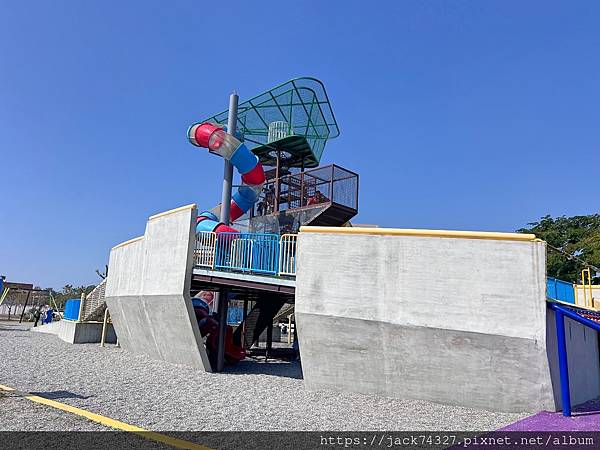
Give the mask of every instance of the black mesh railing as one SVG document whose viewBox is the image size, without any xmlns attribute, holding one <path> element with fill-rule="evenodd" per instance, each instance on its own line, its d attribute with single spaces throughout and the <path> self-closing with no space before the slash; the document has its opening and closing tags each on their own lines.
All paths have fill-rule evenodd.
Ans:
<svg viewBox="0 0 600 450">
<path fill-rule="evenodd" d="M 286 175 L 279 178 L 279 190 L 276 180 L 271 180 L 266 183 L 263 191 L 254 207 L 253 216 L 262 216 L 278 211 L 308 207 L 326 203 L 333 203 L 357 210 L 358 206 L 358 174 L 334 165 L 329 165 L 298 173 Z M 275 195 L 279 191 L 279 196 Z"/>
</svg>

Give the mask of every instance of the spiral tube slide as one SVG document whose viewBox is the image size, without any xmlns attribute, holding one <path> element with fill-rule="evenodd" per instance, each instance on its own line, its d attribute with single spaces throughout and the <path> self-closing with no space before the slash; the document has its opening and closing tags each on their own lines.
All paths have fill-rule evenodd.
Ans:
<svg viewBox="0 0 600 450">
<path fill-rule="evenodd" d="M 199 123 L 191 126 L 188 131 L 188 139 L 194 145 L 199 147 L 208 148 L 210 152 L 218 155 L 231 162 L 242 178 L 242 184 L 232 198 L 230 209 L 230 220 L 233 221 L 237 219 L 250 209 L 257 200 L 263 188 L 265 181 L 264 170 L 258 159 L 246 146 L 233 136 L 225 132 L 223 128 L 211 123 Z M 205 211 L 199 214 L 196 228 L 196 232 L 208 231 L 213 232 L 235 232 L 236 230 L 223 223 L 211 212 Z"/>
</svg>

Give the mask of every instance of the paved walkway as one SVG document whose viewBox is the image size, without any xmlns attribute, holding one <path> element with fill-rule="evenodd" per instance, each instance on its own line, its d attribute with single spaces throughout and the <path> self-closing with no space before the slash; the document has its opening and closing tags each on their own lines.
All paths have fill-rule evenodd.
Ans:
<svg viewBox="0 0 600 450">
<path fill-rule="evenodd" d="M 561 412 L 551 412 L 543 411 L 518 421 L 506 427 L 502 428 L 503 431 L 600 431 L 600 400 L 594 400 L 581 405 L 574 409 L 572 417 L 564 417 Z"/>
</svg>

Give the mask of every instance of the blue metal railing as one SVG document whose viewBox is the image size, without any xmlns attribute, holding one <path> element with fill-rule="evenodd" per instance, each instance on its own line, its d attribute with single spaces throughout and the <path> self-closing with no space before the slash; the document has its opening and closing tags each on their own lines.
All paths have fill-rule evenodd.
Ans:
<svg viewBox="0 0 600 450">
<path fill-rule="evenodd" d="M 232 233 L 219 233 L 216 238 L 214 268 L 219 269 L 277 275 L 279 266 L 279 235 L 275 234 L 257 233 Z"/>
<path fill-rule="evenodd" d="M 581 312 L 555 303 L 551 303 L 548 305 L 555 313 L 555 318 L 557 337 L 557 345 L 559 360 L 559 366 L 562 408 L 563 412 L 563 416 L 571 416 L 571 401 L 569 385 L 568 356 L 567 353 L 567 342 L 565 334 L 565 316 L 588 327 L 600 333 L 600 323 L 583 316 Z"/>
<path fill-rule="evenodd" d="M 547 297 L 551 299 L 558 300 L 563 302 L 575 304 L 575 293 L 574 289 L 573 284 L 551 277 L 547 277 Z"/>
</svg>

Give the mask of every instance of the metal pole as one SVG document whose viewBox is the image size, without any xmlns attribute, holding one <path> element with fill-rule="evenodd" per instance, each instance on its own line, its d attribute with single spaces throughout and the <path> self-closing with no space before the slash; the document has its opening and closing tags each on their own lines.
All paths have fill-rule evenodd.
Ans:
<svg viewBox="0 0 600 450">
<path fill-rule="evenodd" d="M 281 158 L 281 154 L 280 150 L 277 150 L 276 165 L 276 177 L 274 208 L 274 213 L 279 211 L 279 206 L 280 186 L 280 170 Z"/>
<path fill-rule="evenodd" d="M 233 175 L 233 166 L 228 159 L 224 159 L 224 174 L 223 183 L 221 204 L 220 221 L 227 225 L 230 223 L 230 206 L 232 189 Z M 227 130 L 229 134 L 235 137 L 237 122 L 238 103 L 239 97 L 234 91 L 230 96 L 229 101 L 229 106 Z"/>
<path fill-rule="evenodd" d="M 246 325 L 247 325 L 246 321 L 248 314 L 248 300 L 244 298 L 243 309 L 242 332 L 241 340 L 241 344 L 244 349 L 246 346 L 246 337 L 245 339 L 246 331 Z"/>
<path fill-rule="evenodd" d="M 218 296 L 218 309 L 217 313 L 219 318 L 219 334 L 217 344 L 217 355 L 216 372 L 222 371 L 224 367 L 225 341 L 225 334 L 227 325 L 228 289 L 222 289 Z M 226 225 L 230 225 L 230 208 L 233 178 L 233 166 L 228 160 L 224 159 L 224 172 L 222 193 L 220 217 L 220 221 Z M 235 136 L 237 123 L 238 101 L 240 97 L 234 92 L 230 94 L 227 130 L 229 134 Z"/>
<path fill-rule="evenodd" d="M 22 311 L 19 321 L 19 323 L 22 323 L 23 318 L 25 310 L 27 306 L 31 291 L 32 290 L 29 290 L 27 295 L 25 304 Z"/>
<path fill-rule="evenodd" d="M 82 292 L 80 300 L 80 304 L 78 314 L 77 322 L 80 322 L 84 304 L 86 296 L 84 292 L 83 294 Z"/>
<path fill-rule="evenodd" d="M 273 322 L 272 318 L 267 328 L 266 343 L 265 358 L 265 362 L 268 361 L 269 357 L 270 357 L 272 352 L 273 332 Z"/>
<path fill-rule="evenodd" d="M 0 304 L 1 306 L 7 296 L 11 288 L 7 288 L 9 287 L 5 288 L 1 296 L 0 297 Z"/>
<path fill-rule="evenodd" d="M 103 320 L 103 324 L 101 337 L 101 341 L 100 346 L 104 348 L 105 343 L 107 326 L 108 320 L 108 315 L 109 311 L 106 307 Z"/>
<path fill-rule="evenodd" d="M 562 402 L 563 416 L 567 417 L 571 416 L 571 404 L 569 386 L 568 364 L 567 351 L 566 345 L 564 315 L 562 311 L 555 309 L 555 316 L 557 336 L 557 341 L 560 375 L 561 397 Z"/>
<path fill-rule="evenodd" d="M 305 189 L 304 182 L 304 159 L 302 159 L 301 166 L 300 178 L 301 180 L 300 199 L 300 207 L 304 206 Z"/>
<path fill-rule="evenodd" d="M 224 288 L 220 291 L 218 309 L 219 327 L 219 331 L 217 351 L 217 364 L 216 371 L 218 372 L 223 371 L 225 359 L 224 360 L 225 352 L 225 336 L 227 327 L 228 297 L 229 289 Z"/>
</svg>

